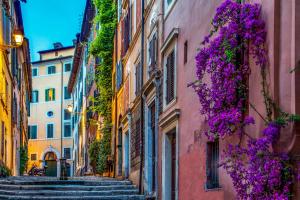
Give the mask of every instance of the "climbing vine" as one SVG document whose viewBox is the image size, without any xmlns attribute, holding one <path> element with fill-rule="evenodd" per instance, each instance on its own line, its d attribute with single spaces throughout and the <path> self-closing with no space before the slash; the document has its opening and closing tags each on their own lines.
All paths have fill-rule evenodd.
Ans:
<svg viewBox="0 0 300 200">
<path fill-rule="evenodd" d="M 96 15 L 94 20 L 96 25 L 100 26 L 96 37 L 91 46 L 90 53 L 96 57 L 100 57 L 100 62 L 95 71 L 95 80 L 99 91 L 99 95 L 94 99 L 94 105 L 93 110 L 98 112 L 103 119 L 103 126 L 102 131 L 103 136 L 101 140 L 99 145 L 100 149 L 99 155 L 96 162 L 97 164 L 97 172 L 102 173 L 107 170 L 107 158 L 111 152 L 111 122 L 112 124 L 111 115 L 112 87 L 112 75 L 113 55 L 113 44 L 114 35 L 116 24 L 116 8 L 115 4 L 113 0 L 94 0 L 94 4 L 97 11 L 97 15 Z"/>
<path fill-rule="evenodd" d="M 19 150 L 20 154 L 20 175 L 23 175 L 26 170 L 28 161 L 29 160 L 28 156 L 28 152 L 27 147 L 23 146 L 21 146 Z"/>
<path fill-rule="evenodd" d="M 205 133 L 208 139 L 212 141 L 219 138 L 226 138 L 233 135 L 239 136 L 240 140 L 237 144 L 230 144 L 224 151 L 224 158 L 220 165 L 225 169 L 232 179 L 235 190 L 236 190 L 238 199 L 249 200 L 260 200 L 289 199 L 291 194 L 291 190 L 295 172 L 292 159 L 285 153 L 272 150 L 272 145 L 278 141 L 281 129 L 290 123 L 299 120 L 298 116 L 289 114 L 280 110 L 273 101 L 268 92 L 268 85 L 266 80 L 267 60 L 267 52 L 265 47 L 266 37 L 265 24 L 261 17 L 261 8 L 260 4 L 241 3 L 241 1 L 226 0 L 218 7 L 212 22 L 213 27 L 209 35 L 204 38 L 203 45 L 196 57 L 196 70 L 197 80 L 191 85 L 198 94 L 201 107 L 201 113 L 206 116 L 209 128 Z M 266 111 L 266 118 L 259 112 L 249 100 L 248 95 L 248 81 L 250 73 L 249 59 L 253 59 L 261 71 L 262 85 L 262 93 L 264 100 Z M 248 104 L 264 120 L 266 127 L 259 138 L 255 138 L 245 132 L 245 126 L 255 125 L 254 117 L 248 115 Z M 246 145 L 242 145 L 242 141 L 246 136 Z"/>
</svg>

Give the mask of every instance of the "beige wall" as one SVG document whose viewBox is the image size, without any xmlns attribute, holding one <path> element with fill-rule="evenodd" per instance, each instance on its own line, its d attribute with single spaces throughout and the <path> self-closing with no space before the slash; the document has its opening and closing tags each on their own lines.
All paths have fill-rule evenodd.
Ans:
<svg viewBox="0 0 300 200">
<path fill-rule="evenodd" d="M 31 103 L 31 114 L 29 118 L 29 125 L 37 125 L 37 139 L 33 140 L 29 140 L 28 144 L 29 164 L 28 169 L 30 169 L 33 163 L 38 164 L 41 168 L 44 153 L 50 149 L 48 148 L 52 148 L 56 155 L 59 160 L 61 153 L 61 145 L 60 140 L 62 131 L 61 124 L 61 72 L 62 66 L 61 62 L 58 60 L 51 62 L 44 62 L 36 64 L 33 64 L 32 68 L 38 68 L 38 76 L 33 78 L 32 82 L 33 86 L 33 91 L 38 89 L 39 93 L 39 103 Z M 55 88 L 55 101 L 45 101 L 45 90 L 51 88 Z M 54 123 L 54 137 L 50 139 L 47 139 L 46 127 L 48 123 Z M 70 138 L 63 138 L 63 147 L 69 147 L 73 150 L 73 141 L 72 137 Z M 66 87 L 68 83 L 70 75 L 70 72 L 63 72 L 63 86 Z M 47 75 L 47 66 L 56 66 L 56 74 Z M 63 100 L 63 109 L 66 109 L 68 105 L 72 103 L 72 100 Z M 30 161 L 31 154 L 37 154 L 37 161 Z M 66 52 L 60 53 L 65 56 L 72 55 L 68 49 Z M 64 59 L 62 63 L 71 63 L 73 59 Z M 54 113 L 53 117 L 48 117 L 46 113 L 50 111 Z M 71 164 L 72 162 L 71 160 L 67 161 Z M 71 120 L 67 121 L 71 123 Z"/>
</svg>

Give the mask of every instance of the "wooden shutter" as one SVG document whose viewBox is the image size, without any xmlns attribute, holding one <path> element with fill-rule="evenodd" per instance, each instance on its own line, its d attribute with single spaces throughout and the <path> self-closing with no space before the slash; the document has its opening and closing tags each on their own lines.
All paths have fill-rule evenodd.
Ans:
<svg viewBox="0 0 300 200">
<path fill-rule="evenodd" d="M 53 96 L 52 100 L 55 101 L 55 89 L 53 87 L 52 92 L 53 90 Z"/>
<path fill-rule="evenodd" d="M 140 92 L 141 86 L 141 79 L 140 75 L 141 71 L 141 66 L 140 65 L 142 64 L 138 63 L 136 67 L 136 95 Z"/>
<path fill-rule="evenodd" d="M 46 89 L 45 92 L 45 101 L 49 101 L 49 89 Z"/>
<path fill-rule="evenodd" d="M 136 156 L 139 156 L 140 154 L 140 141 L 141 143 L 140 139 L 141 141 L 140 134 L 141 134 L 140 131 L 141 131 L 140 126 L 140 120 L 139 118 L 136 122 L 136 137 L 135 146 Z"/>
<path fill-rule="evenodd" d="M 36 95 L 36 102 L 40 101 L 39 100 L 39 92 L 37 91 L 35 91 Z"/>
<path fill-rule="evenodd" d="M 166 67 L 167 72 L 166 89 L 167 89 L 166 94 L 166 102 L 169 103 L 174 99 L 174 94 L 175 74 L 175 68 L 174 63 L 175 65 L 174 58 L 174 52 L 175 51 L 171 52 L 167 58 L 167 62 Z"/>
<path fill-rule="evenodd" d="M 141 0 L 136 0 L 136 27 L 138 27 L 140 25 L 141 21 Z"/>
<path fill-rule="evenodd" d="M 125 52 L 126 54 L 125 49 L 125 21 L 123 18 L 121 21 L 121 34 L 122 32 L 121 37 L 121 55 L 122 57 L 125 56 Z"/>
<path fill-rule="evenodd" d="M 152 72 L 154 69 L 155 64 L 154 55 L 154 47 L 155 49 L 154 44 L 154 37 L 153 37 L 150 42 L 149 47 L 150 47 L 149 51 L 150 63 L 150 67 L 149 71 Z"/>
</svg>

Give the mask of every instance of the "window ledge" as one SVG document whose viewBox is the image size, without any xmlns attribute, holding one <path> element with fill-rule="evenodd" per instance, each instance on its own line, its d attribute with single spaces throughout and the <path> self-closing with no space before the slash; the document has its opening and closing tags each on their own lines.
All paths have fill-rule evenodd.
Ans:
<svg viewBox="0 0 300 200">
<path fill-rule="evenodd" d="M 224 189 L 220 186 L 215 188 L 208 189 L 206 184 L 205 183 L 204 190 L 207 192 L 209 192 L 220 191 Z"/>
</svg>

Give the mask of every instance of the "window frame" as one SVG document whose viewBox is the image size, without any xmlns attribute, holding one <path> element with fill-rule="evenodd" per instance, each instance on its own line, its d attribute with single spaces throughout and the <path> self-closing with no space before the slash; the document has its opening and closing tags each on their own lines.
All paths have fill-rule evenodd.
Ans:
<svg viewBox="0 0 300 200">
<path fill-rule="evenodd" d="M 165 0 L 163 1 L 164 5 L 164 14 L 165 12 L 164 17 L 167 18 L 171 11 L 177 1 L 178 0 L 171 0 L 173 1 L 169 4 L 168 5 L 168 0 Z"/>
<path fill-rule="evenodd" d="M 68 160 L 72 160 L 72 148 L 70 147 L 63 147 L 63 158 L 64 158 Z M 65 150 L 68 149 L 70 150 L 70 157 L 68 158 L 66 158 Z"/>
<path fill-rule="evenodd" d="M 72 138 L 72 124 L 70 120 L 66 121 L 64 121 L 63 126 L 63 138 Z M 65 136 L 65 126 L 68 125 L 70 126 L 70 136 Z"/>
<path fill-rule="evenodd" d="M 64 121 L 68 122 L 71 121 L 72 115 L 73 114 L 69 112 L 68 109 L 64 109 L 64 113 L 63 117 Z M 68 113 L 70 117 L 71 118 L 67 119 L 65 118 L 66 114 L 67 113 Z"/>
<path fill-rule="evenodd" d="M 152 62 L 150 52 L 150 48 L 151 46 L 150 47 L 151 42 L 155 36 L 156 38 L 156 46 L 155 53 L 156 69 L 158 66 L 157 67 L 158 61 L 159 54 L 158 56 L 159 48 L 158 50 L 159 43 L 158 45 L 159 40 L 158 37 L 157 26 L 155 26 L 151 32 L 151 33 L 148 38 L 147 41 L 147 54 L 146 52 L 147 58 L 147 71 L 146 76 L 148 80 L 150 77 L 150 72 L 151 72 L 150 70 Z"/>
<path fill-rule="evenodd" d="M 68 86 L 64 86 L 63 96 L 64 94 L 63 98 L 64 96 L 64 100 L 71 100 L 72 98 L 71 92 L 70 94 L 68 91 Z M 68 92 L 69 96 L 68 97 L 70 98 L 66 98 L 66 90 Z"/>
<path fill-rule="evenodd" d="M 220 176 L 219 172 L 218 163 L 220 159 L 220 149 L 219 140 L 215 140 L 215 141 L 206 143 L 206 173 L 205 188 L 206 190 L 210 190 L 219 189 L 220 187 Z M 209 174 L 208 176 L 209 170 L 214 171 L 217 180 L 209 180 Z M 216 158 L 218 162 L 213 165 L 213 159 Z M 208 169 L 208 165 L 210 165 L 212 169 Z M 214 154 L 216 150 L 217 154 L 218 155 L 213 155 L 213 152 Z M 211 155 L 211 156 L 208 155 L 210 151 Z M 212 148 L 211 150 L 208 148 Z M 217 147 L 217 151 L 216 149 Z M 214 182 L 215 181 L 217 182 Z"/>
<path fill-rule="evenodd" d="M 47 75 L 52 75 L 56 74 L 56 66 L 54 65 L 50 65 L 48 66 L 47 67 Z M 52 68 L 50 67 L 54 67 L 54 73 L 49 73 L 49 68 Z"/>
<path fill-rule="evenodd" d="M 56 124 L 52 123 L 47 123 L 46 126 L 46 139 L 54 139 L 55 137 L 54 138 L 55 134 L 55 126 L 54 125 Z M 52 131 L 53 131 L 52 136 L 53 137 L 48 137 L 48 125 L 52 125 L 53 126 Z"/>
<path fill-rule="evenodd" d="M 36 77 L 40 76 L 39 75 L 39 68 L 37 67 L 33 67 L 32 70 L 32 76 L 33 78 Z M 33 73 L 34 75 L 33 71 L 36 70 L 36 75 L 34 76 Z"/>
<path fill-rule="evenodd" d="M 30 140 L 37 140 L 38 138 L 38 125 L 36 124 L 31 124 L 27 126 L 29 127 L 28 128 L 30 131 L 28 135 L 28 138 Z M 30 137 L 29 136 L 31 136 L 31 129 L 34 125 L 36 128 L 36 138 L 33 138 L 33 139 Z"/>
<path fill-rule="evenodd" d="M 72 68 L 72 63 L 70 62 L 66 63 L 64 63 L 64 72 L 71 72 Z M 68 71 L 66 71 L 66 65 L 70 65 L 70 70 Z"/>
<path fill-rule="evenodd" d="M 140 94 L 142 87 L 141 82 L 142 84 L 141 77 L 142 79 L 141 74 L 141 66 L 142 68 L 141 63 L 139 59 L 135 64 L 134 66 L 135 74 L 135 85 L 134 83 L 135 87 L 134 86 L 135 90 L 135 96 L 138 96 Z"/>
<path fill-rule="evenodd" d="M 38 153 L 31 153 L 30 156 L 30 161 L 37 161 L 38 159 Z M 32 159 L 32 155 L 35 155 L 36 156 L 34 160 Z"/>
<path fill-rule="evenodd" d="M 165 111 L 168 107 L 172 105 L 176 102 L 177 98 L 177 59 L 178 54 L 177 47 L 177 40 L 176 40 L 172 42 L 166 50 L 163 56 L 163 69 L 164 67 L 163 74 L 163 110 Z M 174 99 L 169 102 L 168 103 L 166 99 L 167 89 L 167 60 L 169 56 L 173 51 L 174 53 Z"/>
<path fill-rule="evenodd" d="M 56 101 L 56 92 L 55 94 L 56 89 L 54 88 L 48 88 L 46 89 L 45 90 L 45 102 L 49 102 Z M 49 97 L 47 91 L 51 91 L 49 90 L 54 90 L 54 99 L 50 100 L 50 97 L 49 99 L 50 96 Z M 47 101 L 47 97 L 48 95 L 48 99 Z"/>
<path fill-rule="evenodd" d="M 32 93 L 32 102 L 30 103 L 38 103 L 39 101 L 39 91 L 37 90 L 33 90 Z M 37 92 L 37 99 L 38 100 L 34 101 L 34 97 L 36 97 L 34 94 L 36 93 L 34 92 Z"/>
</svg>

